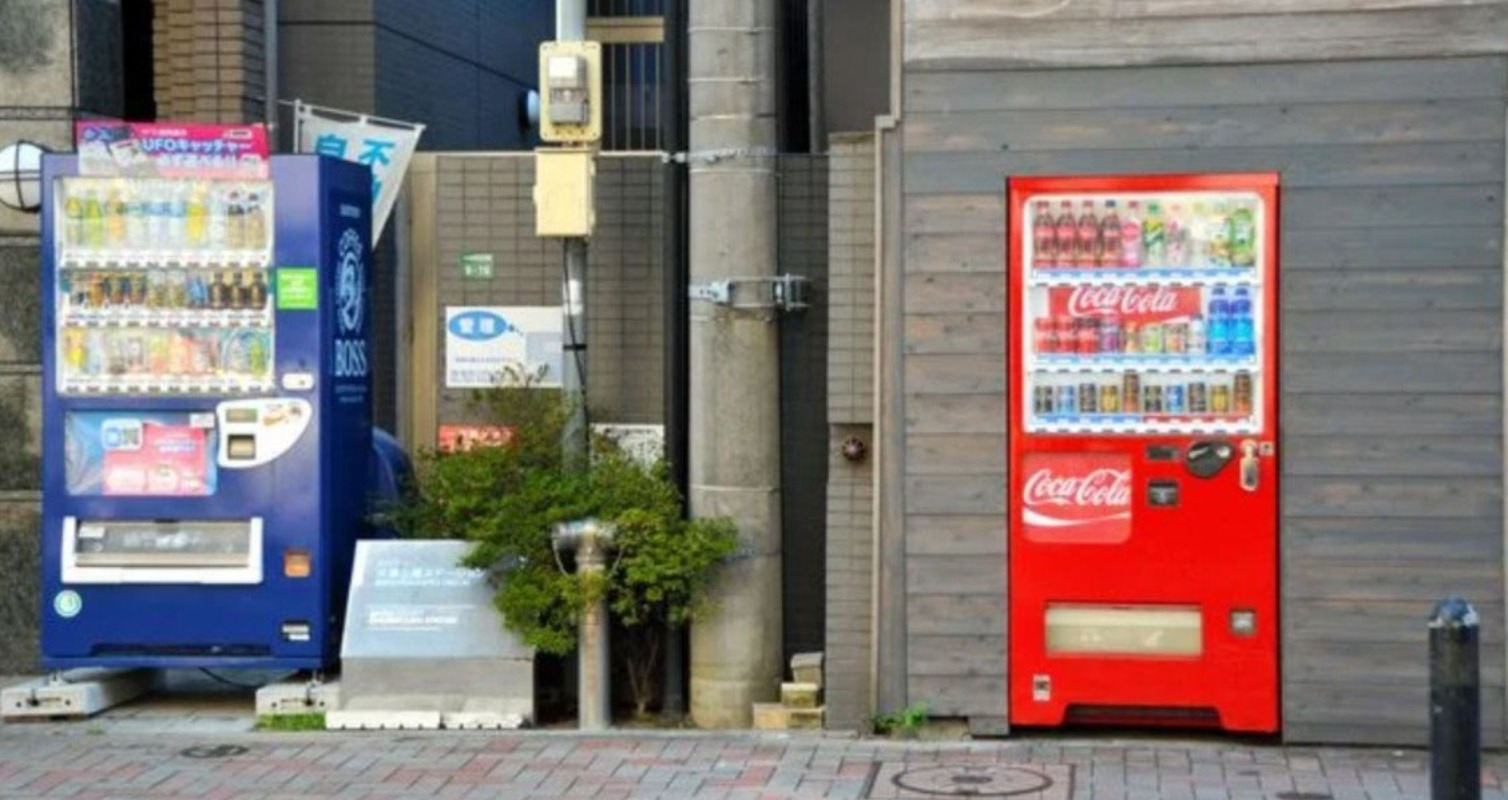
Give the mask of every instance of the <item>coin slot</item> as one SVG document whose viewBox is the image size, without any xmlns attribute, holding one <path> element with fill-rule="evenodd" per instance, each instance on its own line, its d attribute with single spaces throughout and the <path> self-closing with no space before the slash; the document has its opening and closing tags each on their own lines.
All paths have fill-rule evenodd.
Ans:
<svg viewBox="0 0 1508 800">
<path fill-rule="evenodd" d="M 1148 502 L 1151 507 L 1168 508 L 1179 506 L 1180 490 L 1178 481 L 1170 480 L 1153 480 L 1148 483 Z"/>
</svg>

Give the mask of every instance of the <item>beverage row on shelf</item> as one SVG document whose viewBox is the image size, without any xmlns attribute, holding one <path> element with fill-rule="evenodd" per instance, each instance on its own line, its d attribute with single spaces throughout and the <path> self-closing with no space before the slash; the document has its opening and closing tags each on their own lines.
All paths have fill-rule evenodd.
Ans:
<svg viewBox="0 0 1508 800">
<path fill-rule="evenodd" d="M 1229 380 L 1213 380 L 1144 382 L 1140 373 L 1129 370 L 1123 374 L 1074 384 L 1035 385 L 1032 392 L 1033 415 L 1143 414 L 1249 415 L 1253 412 L 1254 389 L 1252 372 L 1239 371 Z"/>
<path fill-rule="evenodd" d="M 266 274 L 261 270 L 239 271 L 218 271 L 175 269 L 154 269 L 133 271 L 70 271 L 62 273 L 60 281 L 68 312 L 87 315 L 106 311 L 171 310 L 263 311 L 267 308 L 270 295 Z"/>
<path fill-rule="evenodd" d="M 60 356 L 64 378 L 71 381 L 148 382 L 218 378 L 241 380 L 265 380 L 269 375 L 272 353 L 271 332 L 263 330 L 228 330 L 191 328 L 144 330 L 112 330 L 63 328 Z"/>
<path fill-rule="evenodd" d="M 1217 199 L 1209 202 L 1197 201 L 1186 207 L 1179 203 L 1167 205 L 1153 199 L 1143 208 L 1139 200 L 1130 200 L 1123 206 L 1115 200 L 1083 200 L 1076 212 L 1070 199 L 1061 201 L 1055 211 L 1050 201 L 1040 200 L 1033 203 L 1031 265 L 1035 268 L 1121 268 L 1164 267 L 1206 269 L 1252 268 L 1256 264 L 1258 231 L 1255 204 L 1246 200 L 1229 201 Z"/>
<path fill-rule="evenodd" d="M 1132 354 L 1163 355 L 1204 355 L 1250 357 L 1256 353 L 1254 310 L 1250 291 L 1244 287 L 1237 287 L 1229 298 L 1223 286 L 1212 287 L 1207 307 L 1208 323 L 1204 315 L 1194 314 L 1187 321 L 1139 322 L 1108 313 L 1083 316 L 1064 314 L 1036 318 L 1033 322 L 1032 352 L 1042 356 Z"/>
<path fill-rule="evenodd" d="M 60 238 L 65 247 L 83 251 L 129 248 L 137 250 L 264 250 L 270 242 L 271 218 L 269 185 L 255 182 L 136 180 L 76 180 L 66 183 Z"/>
</svg>

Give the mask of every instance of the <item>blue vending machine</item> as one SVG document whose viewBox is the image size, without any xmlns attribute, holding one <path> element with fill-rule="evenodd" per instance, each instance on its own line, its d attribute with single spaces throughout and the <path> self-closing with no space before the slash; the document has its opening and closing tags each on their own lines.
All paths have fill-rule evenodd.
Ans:
<svg viewBox="0 0 1508 800">
<path fill-rule="evenodd" d="M 176 178 L 80 175 L 76 156 L 55 156 L 44 163 L 44 332 L 43 666 L 55 670 L 82 666 L 324 669 L 337 657 L 354 544 L 367 528 L 365 492 L 371 448 L 368 291 L 372 179 L 366 167 L 314 156 L 272 157 L 261 179 Z"/>
</svg>

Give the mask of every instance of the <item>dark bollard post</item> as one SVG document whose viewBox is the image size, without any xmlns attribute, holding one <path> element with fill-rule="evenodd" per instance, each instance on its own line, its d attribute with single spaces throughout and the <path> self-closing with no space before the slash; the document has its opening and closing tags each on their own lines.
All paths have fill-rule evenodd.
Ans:
<svg viewBox="0 0 1508 800">
<path fill-rule="evenodd" d="M 1474 608 L 1463 598 L 1447 598 L 1437 605 L 1429 624 L 1430 674 L 1430 700 L 1431 800 L 1481 800 L 1480 743 L 1479 634 L 1479 618 Z"/>
</svg>

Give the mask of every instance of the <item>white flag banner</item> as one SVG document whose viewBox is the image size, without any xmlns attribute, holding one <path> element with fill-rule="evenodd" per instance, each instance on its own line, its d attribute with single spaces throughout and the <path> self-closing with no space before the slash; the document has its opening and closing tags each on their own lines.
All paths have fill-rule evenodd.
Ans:
<svg viewBox="0 0 1508 800">
<path fill-rule="evenodd" d="M 373 244 L 379 238 L 398 195 L 409 162 L 425 126 L 421 124 L 392 121 L 363 114 L 348 113 L 295 102 L 296 152 L 324 155 L 370 166 L 373 177 Z"/>
</svg>

